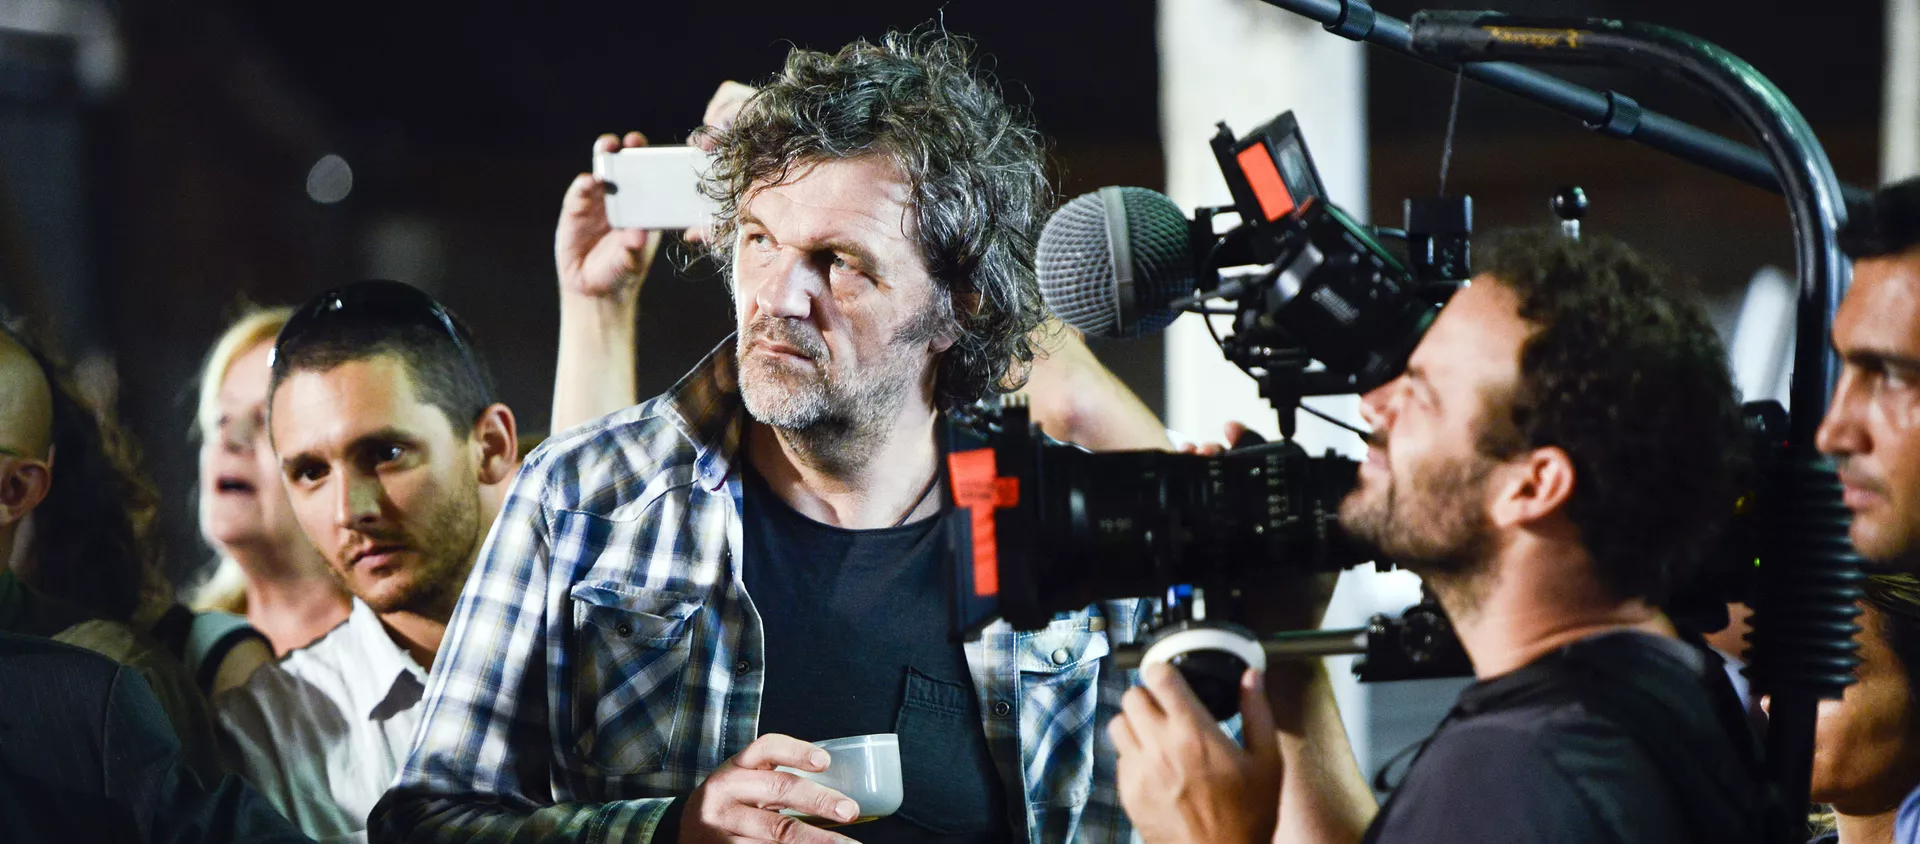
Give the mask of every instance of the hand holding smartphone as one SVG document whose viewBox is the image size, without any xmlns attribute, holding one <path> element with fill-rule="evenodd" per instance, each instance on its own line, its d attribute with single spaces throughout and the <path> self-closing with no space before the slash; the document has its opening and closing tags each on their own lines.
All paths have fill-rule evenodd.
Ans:
<svg viewBox="0 0 1920 844">
<path fill-rule="evenodd" d="M 648 146 L 598 153 L 594 157 L 593 175 L 606 184 L 606 209 L 609 223 L 614 227 L 656 230 L 674 230 L 708 226 L 718 205 L 701 192 L 700 183 L 710 165 L 710 153 L 693 146 Z"/>
</svg>

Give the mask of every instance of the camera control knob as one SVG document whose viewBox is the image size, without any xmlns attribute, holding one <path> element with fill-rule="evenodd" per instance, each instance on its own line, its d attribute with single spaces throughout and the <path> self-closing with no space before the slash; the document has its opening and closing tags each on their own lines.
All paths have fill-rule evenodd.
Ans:
<svg viewBox="0 0 1920 844">
<path fill-rule="evenodd" d="M 1589 208 L 1589 201 L 1583 189 L 1577 186 L 1567 186 L 1558 190 L 1552 198 L 1550 203 L 1553 213 L 1562 220 L 1577 221 L 1584 218 Z"/>
<path fill-rule="evenodd" d="M 1563 231 L 1570 239 L 1579 240 L 1581 222 L 1588 212 L 1589 201 L 1583 189 L 1577 186 L 1566 186 L 1557 191 L 1550 200 L 1550 207 L 1555 216 L 1560 219 Z"/>
</svg>

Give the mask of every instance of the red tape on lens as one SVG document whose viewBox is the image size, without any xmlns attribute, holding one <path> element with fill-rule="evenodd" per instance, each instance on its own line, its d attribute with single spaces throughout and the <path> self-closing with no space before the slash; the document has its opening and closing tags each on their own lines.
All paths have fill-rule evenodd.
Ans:
<svg viewBox="0 0 1920 844">
<path fill-rule="evenodd" d="M 1019 498 L 1018 478 L 998 477 L 994 451 L 988 448 L 953 453 L 949 455 L 949 473 L 955 504 L 969 509 L 972 541 L 974 594 L 981 597 L 998 595 L 997 549 L 994 519 L 996 509 L 1017 506 Z"/>
</svg>

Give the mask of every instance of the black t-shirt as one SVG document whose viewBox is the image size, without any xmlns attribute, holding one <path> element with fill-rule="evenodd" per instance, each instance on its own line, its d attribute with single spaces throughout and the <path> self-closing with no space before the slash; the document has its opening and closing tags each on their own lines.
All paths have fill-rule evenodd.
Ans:
<svg viewBox="0 0 1920 844">
<path fill-rule="evenodd" d="M 899 733 L 904 801 L 895 816 L 839 830 L 863 842 L 980 842 L 1009 840 L 1010 824 L 1005 789 L 987 747 L 974 686 L 961 646 L 949 640 L 947 514 L 890 529 L 848 530 L 822 524 L 797 513 L 749 465 L 743 472 L 744 582 L 765 629 L 765 680 L 759 722 L 760 733 L 781 733 L 812 741 L 879 733 Z"/>
<path fill-rule="evenodd" d="M 1370 827 L 1365 842 L 1443 844 L 1450 842 L 1674 842 L 1759 840 L 1751 831 L 1765 814 L 1765 786 L 1754 762 L 1754 742 L 1718 662 L 1701 649 L 1645 633 L 1623 632 L 1585 639 L 1507 675 L 1483 681 L 1466 689 Z"/>
</svg>

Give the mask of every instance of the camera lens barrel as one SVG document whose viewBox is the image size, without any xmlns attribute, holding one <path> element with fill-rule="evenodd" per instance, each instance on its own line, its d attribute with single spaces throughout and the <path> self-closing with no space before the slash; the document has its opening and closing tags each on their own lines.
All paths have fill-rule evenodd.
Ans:
<svg viewBox="0 0 1920 844">
<path fill-rule="evenodd" d="M 1224 597 L 1252 575 L 1278 570 L 1316 572 L 1335 571 L 1371 558 L 1337 527 L 1338 505 L 1355 483 L 1357 463 L 1337 456 L 1310 457 L 1296 444 L 1287 440 L 1209 457 L 1156 451 L 1090 453 L 1078 448 L 1036 441 L 1030 456 L 1032 494 L 1020 503 L 1029 510 L 1033 554 L 1026 555 L 1039 608 L 1048 614 L 1073 610 L 1101 600 L 1156 595 L 1179 583 L 1205 587 Z"/>
</svg>

